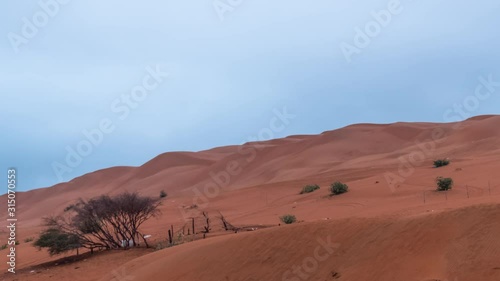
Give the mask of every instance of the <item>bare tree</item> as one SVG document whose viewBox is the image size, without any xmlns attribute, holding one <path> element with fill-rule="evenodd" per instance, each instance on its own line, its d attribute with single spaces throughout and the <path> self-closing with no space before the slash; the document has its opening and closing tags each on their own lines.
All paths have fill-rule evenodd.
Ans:
<svg viewBox="0 0 500 281">
<path fill-rule="evenodd" d="M 92 252 L 95 248 L 102 249 L 113 249 L 123 247 L 121 246 L 130 247 L 130 240 L 134 246 L 138 244 L 141 237 L 148 248 L 149 246 L 144 236 L 140 231 L 140 226 L 151 217 L 156 217 L 159 213 L 158 208 L 160 204 L 159 200 L 147 197 L 142 197 L 135 193 L 124 193 L 113 197 L 106 195 L 91 199 L 87 201 L 80 199 L 77 203 L 66 208 L 64 215 L 46 218 L 44 225 L 48 228 L 42 234 L 39 240 L 45 235 L 58 235 L 53 237 L 68 238 L 74 245 L 77 240 L 79 246 L 90 249 Z M 50 249 L 50 243 L 45 242 L 38 247 L 46 247 Z M 44 241 L 50 241 L 46 236 Z M 122 241 L 127 241 L 123 245 Z"/>
</svg>

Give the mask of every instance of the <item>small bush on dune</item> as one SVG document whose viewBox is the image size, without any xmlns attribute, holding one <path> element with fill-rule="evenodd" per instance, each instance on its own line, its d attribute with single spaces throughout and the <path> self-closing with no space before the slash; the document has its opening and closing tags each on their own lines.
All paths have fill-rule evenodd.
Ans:
<svg viewBox="0 0 500 281">
<path fill-rule="evenodd" d="M 288 224 L 292 224 L 296 222 L 296 217 L 293 215 L 285 215 L 281 217 L 280 218 L 280 219 L 283 223 Z"/>
<path fill-rule="evenodd" d="M 43 231 L 39 238 L 34 242 L 34 246 L 40 249 L 43 248 L 48 248 L 49 253 L 51 256 L 63 253 L 69 251 L 74 250 L 82 246 L 81 238 L 74 234 L 66 233 L 59 229 L 52 228 L 47 230 Z"/>
<path fill-rule="evenodd" d="M 434 161 L 434 165 L 436 168 L 445 166 L 449 165 L 450 161 L 447 159 L 439 159 Z"/>
<path fill-rule="evenodd" d="M 164 198 L 168 196 L 166 192 L 163 190 L 160 192 L 160 198 Z"/>
<path fill-rule="evenodd" d="M 165 249 L 171 247 L 171 245 L 167 242 L 161 242 L 157 243 L 155 250 L 157 251 Z"/>
<path fill-rule="evenodd" d="M 304 187 L 303 187 L 302 191 L 299 193 L 302 194 L 311 193 L 321 188 L 320 187 L 319 185 L 308 185 Z"/>
<path fill-rule="evenodd" d="M 342 194 L 348 192 L 348 187 L 347 185 L 340 182 L 336 182 L 331 185 L 330 190 L 332 195 L 337 195 Z"/>
<path fill-rule="evenodd" d="M 454 183 L 452 179 L 450 178 L 437 177 L 436 182 L 438 187 L 437 190 L 440 191 L 444 191 L 451 190 L 452 188 Z"/>
<path fill-rule="evenodd" d="M 26 243 L 28 243 L 34 241 L 34 238 L 32 237 L 28 237 L 30 238 L 27 238 L 23 241 Z"/>
</svg>

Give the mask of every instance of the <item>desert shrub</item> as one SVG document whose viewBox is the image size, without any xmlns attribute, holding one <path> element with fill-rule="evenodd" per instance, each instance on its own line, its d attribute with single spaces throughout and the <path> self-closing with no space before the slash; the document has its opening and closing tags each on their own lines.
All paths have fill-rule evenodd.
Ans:
<svg viewBox="0 0 500 281">
<path fill-rule="evenodd" d="M 165 249 L 170 247 L 173 245 L 171 245 L 167 242 L 158 242 L 155 248 L 155 251 L 157 251 Z"/>
<path fill-rule="evenodd" d="M 344 184 L 340 182 L 336 182 L 331 185 L 330 190 L 332 195 L 337 195 L 342 194 L 348 192 L 348 185 Z"/>
<path fill-rule="evenodd" d="M 23 241 L 26 243 L 28 243 L 34 241 L 34 238 L 32 237 L 28 237 L 30 238 L 27 238 Z"/>
<path fill-rule="evenodd" d="M 78 235 L 67 233 L 60 229 L 53 228 L 43 231 L 39 238 L 35 241 L 34 246 L 40 249 L 43 248 L 47 248 L 50 255 L 55 255 L 63 253 L 72 250 L 76 249 L 82 246 L 82 242 Z"/>
<path fill-rule="evenodd" d="M 304 194 L 314 192 L 316 190 L 320 189 L 320 186 L 318 185 L 308 185 L 304 187 L 303 186 L 302 192 L 301 190 L 300 194 Z"/>
<path fill-rule="evenodd" d="M 72 210 L 76 207 L 74 204 L 72 204 L 70 205 L 66 207 L 65 206 L 64 212 L 68 212 Z"/>
<path fill-rule="evenodd" d="M 436 168 L 445 166 L 449 165 L 450 161 L 447 159 L 439 159 L 434 161 L 434 165 Z"/>
<path fill-rule="evenodd" d="M 0 245 L 0 250 L 5 250 L 8 246 L 9 245 L 5 244 L 1 246 Z"/>
<path fill-rule="evenodd" d="M 164 198 L 167 197 L 167 194 L 163 189 L 160 193 L 160 198 Z"/>
<path fill-rule="evenodd" d="M 444 191 L 451 190 L 453 186 L 454 183 L 452 179 L 450 178 L 437 177 L 436 182 L 438 187 L 437 188 L 438 191 Z"/>
<path fill-rule="evenodd" d="M 296 222 L 296 217 L 293 215 L 285 215 L 281 217 L 280 218 L 280 219 L 283 223 L 288 224 L 292 224 Z"/>
</svg>

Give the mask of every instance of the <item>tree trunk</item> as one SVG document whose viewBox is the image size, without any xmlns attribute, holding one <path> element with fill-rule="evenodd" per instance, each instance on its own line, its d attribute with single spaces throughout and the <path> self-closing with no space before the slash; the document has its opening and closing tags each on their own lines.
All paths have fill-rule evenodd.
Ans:
<svg viewBox="0 0 500 281">
<path fill-rule="evenodd" d="M 149 248 L 149 245 L 146 239 L 143 234 L 141 234 L 139 233 L 143 240 L 146 246 L 146 248 Z"/>
</svg>

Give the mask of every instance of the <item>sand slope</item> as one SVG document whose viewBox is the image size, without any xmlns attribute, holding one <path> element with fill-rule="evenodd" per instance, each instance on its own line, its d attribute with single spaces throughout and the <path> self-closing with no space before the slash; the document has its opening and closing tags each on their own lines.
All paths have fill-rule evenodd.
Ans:
<svg viewBox="0 0 500 281">
<path fill-rule="evenodd" d="M 190 188 L 197 186 L 202 187 L 214 181 L 213 177 L 226 170 L 228 163 L 235 160 L 243 171 L 236 176 L 232 176 L 228 184 L 222 184 L 223 188 L 231 189 L 318 177 L 324 174 L 330 174 L 349 169 L 354 179 L 358 170 L 374 167 L 388 169 L 399 166 L 398 157 L 413 151 L 422 151 L 416 144 L 431 141 L 437 149 L 426 160 L 444 156 L 458 160 L 495 154 L 500 151 L 500 132 L 497 128 L 500 123 L 500 116 L 481 116 L 459 123 L 444 124 L 422 123 L 399 123 L 384 125 L 366 124 L 354 125 L 319 135 L 305 136 L 293 136 L 283 139 L 259 143 L 251 143 L 240 146 L 223 147 L 201 152 L 187 152 L 165 153 L 138 167 L 118 167 L 101 170 L 49 188 L 36 190 L 19 195 L 25 208 L 21 208 L 19 214 L 25 221 L 44 213 L 56 212 L 69 201 L 84 197 L 89 197 L 104 193 L 113 193 L 129 190 L 137 191 L 149 195 L 156 195 L 163 189 L 173 196 L 185 192 L 189 193 Z M 437 141 L 433 141 L 432 135 L 437 130 L 442 131 L 442 137 Z M 5 217 L 5 211 L 0 209 L 0 218 Z M 33 208 L 26 207 L 37 206 L 37 211 L 33 214 Z"/>
<path fill-rule="evenodd" d="M 368 280 L 379 281 L 414 280 L 422 281 L 436 280 L 491 281 L 500 280 L 500 205 L 482 205 L 446 212 L 425 214 L 417 217 L 394 219 L 379 218 L 351 219 L 335 221 L 324 221 L 287 226 L 198 242 L 165 250 L 139 258 L 124 265 L 128 276 L 133 276 L 135 280 L 153 281 L 160 280 L 214 280 L 343 280 L 348 281 Z M 111 280 L 112 276 L 107 275 L 102 281 Z"/>
<path fill-rule="evenodd" d="M 347 228 L 353 228 L 352 235 L 360 231 L 375 232 L 380 228 L 379 220 L 398 220 L 390 223 L 395 231 L 401 233 L 421 231 L 422 241 L 429 243 L 436 232 L 419 230 L 418 223 L 438 226 L 437 217 L 428 222 L 418 217 L 437 212 L 454 210 L 481 204 L 500 203 L 500 178 L 498 174 L 500 159 L 500 116 L 480 116 L 458 123 L 443 124 L 433 123 L 358 124 L 312 136 L 295 136 L 263 142 L 217 148 L 205 151 L 165 153 L 138 167 L 115 167 L 94 172 L 52 187 L 21 193 L 18 197 L 19 207 L 17 211 L 19 219 L 18 237 L 20 241 L 18 267 L 23 268 L 55 259 L 23 242 L 24 238 L 35 237 L 40 230 L 41 217 L 59 213 L 67 206 L 79 198 L 89 198 L 105 193 L 114 194 L 128 190 L 155 197 L 159 195 L 160 190 L 166 190 L 169 195 L 163 202 L 161 216 L 144 224 L 144 232 L 151 234 L 155 240 L 164 240 L 169 226 L 173 224 L 177 230 L 187 223 L 185 217 L 196 216 L 205 210 L 213 215 L 221 212 L 234 225 L 278 225 L 280 216 L 289 213 L 296 215 L 301 220 L 314 223 L 295 226 L 305 232 L 316 228 L 338 230 L 333 220 L 352 219 L 341 223 Z M 434 179 L 439 176 L 452 176 L 456 183 L 454 190 L 447 194 L 432 192 L 435 188 Z M 351 187 L 350 193 L 334 198 L 328 197 L 328 185 L 337 180 L 345 182 Z M 217 237 L 165 251 L 192 251 L 229 238 Z M 425 263 L 434 265 L 426 271 L 431 279 L 435 273 L 450 274 L 448 257 L 442 257 L 446 263 Z M 451 158 L 451 166 L 436 169 L 432 167 L 432 160 L 442 157 Z M 311 194 L 298 195 L 303 185 L 317 183 L 322 189 Z M 459 243 L 465 252 L 476 249 L 464 234 L 453 239 L 466 239 Z M 116 266 L 100 262 L 93 270 L 104 275 Z M 271 235 L 282 228 L 267 230 L 253 234 L 239 233 L 244 237 L 255 235 Z M 350 254 L 352 266 L 361 265 L 371 259 L 367 257 L 356 262 Z M 286 234 L 269 237 L 271 246 Z M 289 266 L 287 261 L 278 256 L 275 263 L 283 262 L 282 269 Z M 474 212 L 483 219 L 483 212 L 490 212 L 485 208 Z M 0 230 L 0 242 L 6 239 L 6 230 Z M 343 265 L 341 275 L 350 274 L 347 265 Z M 371 219 L 365 223 L 373 228 L 358 223 L 358 219 Z M 385 240 L 370 236 L 376 245 Z M 5 209 L 0 209 L 0 219 L 6 219 Z M 308 252 L 311 245 L 306 243 L 301 251 Z M 439 248 L 438 253 L 447 254 L 449 249 Z M 355 242 L 342 238 L 344 246 Z M 187 210 L 192 204 L 198 204 L 198 209 Z M 465 225 L 471 232 L 475 222 L 471 219 L 472 225 Z M 0 270 L 6 269 L 5 263 L 0 263 Z M 258 274 L 270 274 L 267 269 Z M 386 256 L 394 250 L 389 247 Z M 374 253 L 384 249 L 375 248 Z M 389 231 L 387 235 L 397 235 Z"/>
</svg>

